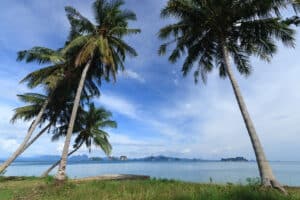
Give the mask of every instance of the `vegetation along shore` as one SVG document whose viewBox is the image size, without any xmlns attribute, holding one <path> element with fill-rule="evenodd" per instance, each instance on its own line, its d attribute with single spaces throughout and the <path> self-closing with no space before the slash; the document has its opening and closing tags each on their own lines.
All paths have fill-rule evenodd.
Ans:
<svg viewBox="0 0 300 200">
<path fill-rule="evenodd" d="M 259 182 L 250 180 L 248 185 L 234 185 L 229 183 L 225 185 L 189 183 L 171 180 L 125 180 L 121 181 L 111 180 L 95 180 L 75 181 L 69 180 L 67 184 L 63 185 L 55 185 L 53 177 L 40 178 L 30 177 L 25 178 L 19 177 L 14 180 L 2 179 L 0 183 L 0 200 L 19 200 L 23 199 L 38 200 L 42 199 L 49 200 L 75 200 L 79 199 L 96 200 L 159 200 L 167 199 L 182 200 L 266 200 L 300 200 L 300 188 L 286 188 L 289 194 L 287 195 L 282 194 L 275 190 L 270 190 L 260 187 Z"/>
</svg>

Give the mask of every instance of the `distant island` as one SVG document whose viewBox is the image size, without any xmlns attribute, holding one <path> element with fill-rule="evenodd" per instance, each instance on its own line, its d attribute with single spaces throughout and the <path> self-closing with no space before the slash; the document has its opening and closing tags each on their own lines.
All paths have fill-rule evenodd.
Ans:
<svg viewBox="0 0 300 200">
<path fill-rule="evenodd" d="M 208 160 L 196 158 L 186 158 L 172 157 L 161 155 L 155 156 L 151 156 L 140 158 L 130 158 L 124 155 L 117 157 L 118 156 L 100 157 L 88 157 L 88 155 L 84 154 L 82 155 L 76 155 L 69 158 L 68 157 L 68 162 L 73 163 L 80 163 L 109 162 L 202 162 L 206 161 L 207 162 L 248 162 L 250 161 L 243 157 L 221 158 L 221 160 Z M 29 163 L 31 162 L 43 164 L 47 164 L 55 162 L 60 159 L 60 156 L 56 155 L 44 155 L 40 156 L 26 157 L 21 157 L 17 158 L 15 162 L 24 163 Z M 2 162 L 6 159 L 2 158 L 0 158 L 0 162 Z"/>
<path fill-rule="evenodd" d="M 148 161 L 203 161 L 202 159 L 198 159 L 194 158 L 193 159 L 185 158 L 171 157 L 160 155 L 158 156 L 151 156 L 143 158 L 137 159 L 131 159 L 133 160 Z"/>
<path fill-rule="evenodd" d="M 236 157 L 234 158 L 222 158 L 221 161 L 224 162 L 248 162 L 248 160 L 243 157 Z"/>
<path fill-rule="evenodd" d="M 212 160 L 206 160 L 195 158 L 186 158 L 170 157 L 161 155 L 157 156 L 150 156 L 142 158 L 127 158 L 129 157 L 123 155 L 119 157 L 112 156 L 108 157 L 88 157 L 88 156 L 84 154 L 85 155 L 78 155 L 68 158 L 68 162 L 73 163 L 79 163 L 100 162 L 168 162 L 179 161 L 177 162 L 184 161 L 192 162 L 205 161 L 214 161 Z M 32 162 L 47 163 L 51 163 L 55 162 L 60 159 L 60 156 L 54 155 L 42 155 L 44 156 L 24 157 L 20 157 L 14 162 Z M 0 159 L 0 162 L 6 160 L 4 159 Z"/>
</svg>

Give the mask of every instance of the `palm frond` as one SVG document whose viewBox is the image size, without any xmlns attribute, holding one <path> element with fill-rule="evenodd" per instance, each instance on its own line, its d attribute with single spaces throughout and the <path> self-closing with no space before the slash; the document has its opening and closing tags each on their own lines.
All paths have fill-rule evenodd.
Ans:
<svg viewBox="0 0 300 200">
<path fill-rule="evenodd" d="M 95 30 L 94 25 L 86 18 L 79 13 L 75 8 L 68 6 L 64 8 L 65 9 L 69 22 L 71 26 L 71 32 L 70 30 L 69 40 L 72 40 L 78 36 L 83 33 L 93 33 Z"/>
<path fill-rule="evenodd" d="M 19 51 L 18 53 L 17 60 L 19 61 L 23 61 L 24 59 L 27 63 L 35 61 L 36 62 L 40 64 L 51 63 L 57 64 L 65 61 L 60 52 L 58 51 L 43 47 L 33 47 L 33 48 L 29 50 Z"/>
</svg>

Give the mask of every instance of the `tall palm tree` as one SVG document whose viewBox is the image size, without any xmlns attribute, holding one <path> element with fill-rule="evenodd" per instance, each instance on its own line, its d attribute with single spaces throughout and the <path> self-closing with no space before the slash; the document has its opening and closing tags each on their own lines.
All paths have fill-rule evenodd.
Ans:
<svg viewBox="0 0 300 200">
<path fill-rule="evenodd" d="M 75 66 L 82 69 L 81 78 L 77 90 L 71 117 L 62 154 L 62 157 L 56 177 L 57 180 L 65 180 L 65 170 L 67 161 L 67 157 L 75 120 L 84 83 L 88 74 L 95 77 L 100 81 L 102 78 L 109 80 L 111 76 L 116 80 L 116 74 L 119 68 L 124 69 L 124 62 L 127 55 L 133 56 L 137 56 L 136 51 L 124 41 L 122 40 L 124 36 L 139 33 L 140 29 L 130 29 L 128 26 L 128 21 L 132 20 L 136 20 L 136 15 L 132 12 L 128 10 L 121 10 L 121 6 L 124 4 L 124 0 L 116 0 L 112 1 L 106 0 L 96 0 L 92 6 L 94 13 L 96 24 L 94 24 L 82 15 L 75 9 L 71 7 L 66 7 L 67 16 L 71 25 L 71 29 L 69 41 L 70 41 L 64 50 L 66 56 L 75 60 Z"/>
<path fill-rule="evenodd" d="M 268 0 L 264 1 L 258 0 L 245 1 L 233 0 L 219 1 L 221 0 L 208 0 L 204 1 L 194 0 L 169 0 L 166 6 L 161 12 L 162 18 L 173 17 L 178 21 L 161 29 L 159 35 L 160 39 L 169 40 L 161 46 L 159 52 L 161 54 L 165 54 L 168 46 L 173 45 L 175 46 L 169 57 L 169 61 L 173 63 L 186 53 L 182 69 L 183 75 L 187 75 L 195 67 L 194 75 L 196 83 L 200 76 L 205 83 L 208 72 L 212 71 L 214 67 L 218 68 L 219 74 L 222 78 L 228 77 L 230 81 L 250 138 L 256 157 L 261 178 L 262 184 L 265 186 L 278 188 L 284 192 L 283 188 L 276 179 L 266 157 L 252 121 L 249 114 L 241 92 L 231 66 L 231 61 L 234 63 L 240 73 L 246 76 L 250 74 L 252 67 L 249 60 L 252 55 L 258 56 L 261 59 L 269 61 L 276 50 L 276 40 L 280 40 L 285 45 L 289 47 L 294 47 L 294 32 L 285 21 L 280 18 L 279 11 L 281 6 L 285 6 L 287 1 L 274 0 Z M 277 15 L 272 12 L 276 11 Z"/>
<path fill-rule="evenodd" d="M 91 153 L 92 143 L 97 147 L 101 148 L 106 155 L 110 155 L 112 147 L 108 140 L 108 133 L 103 129 L 110 128 L 116 128 L 118 124 L 110 119 L 112 115 L 111 113 L 102 108 L 96 108 L 94 104 L 90 103 L 88 111 L 83 111 L 78 113 L 80 120 L 77 120 L 74 130 L 74 133 L 78 134 L 75 140 L 75 144 L 73 146 L 73 150 L 68 153 L 68 157 L 75 153 L 84 143 Z M 67 126 L 58 127 L 58 131 L 53 135 L 52 140 L 56 140 L 65 135 L 67 130 Z M 47 176 L 60 162 L 60 160 L 55 163 L 47 170 L 43 173 L 43 177 Z"/>
</svg>

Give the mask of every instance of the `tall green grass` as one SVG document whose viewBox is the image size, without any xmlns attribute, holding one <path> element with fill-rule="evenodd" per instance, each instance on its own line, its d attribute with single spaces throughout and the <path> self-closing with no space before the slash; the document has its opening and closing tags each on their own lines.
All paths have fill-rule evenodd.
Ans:
<svg viewBox="0 0 300 200">
<path fill-rule="evenodd" d="M 9 194 L 9 190 L 14 191 L 13 185 L 11 188 L 7 188 L 2 192 L 0 182 L 0 196 L 5 195 L 10 199 L 47 200 L 129 200 L 165 200 L 169 199 L 176 200 L 300 200 L 300 189 L 289 190 L 289 195 L 285 196 L 277 191 L 264 189 L 255 184 L 245 186 L 239 185 L 225 185 L 203 184 L 186 183 L 177 181 L 159 180 L 123 181 L 90 181 L 78 183 L 73 183 L 70 181 L 63 186 L 58 186 L 46 179 L 47 180 L 40 180 L 22 181 L 14 188 L 19 190 L 19 192 L 12 195 Z M 24 190 L 21 183 L 28 186 L 30 184 L 34 183 L 34 185 L 29 189 Z"/>
</svg>

